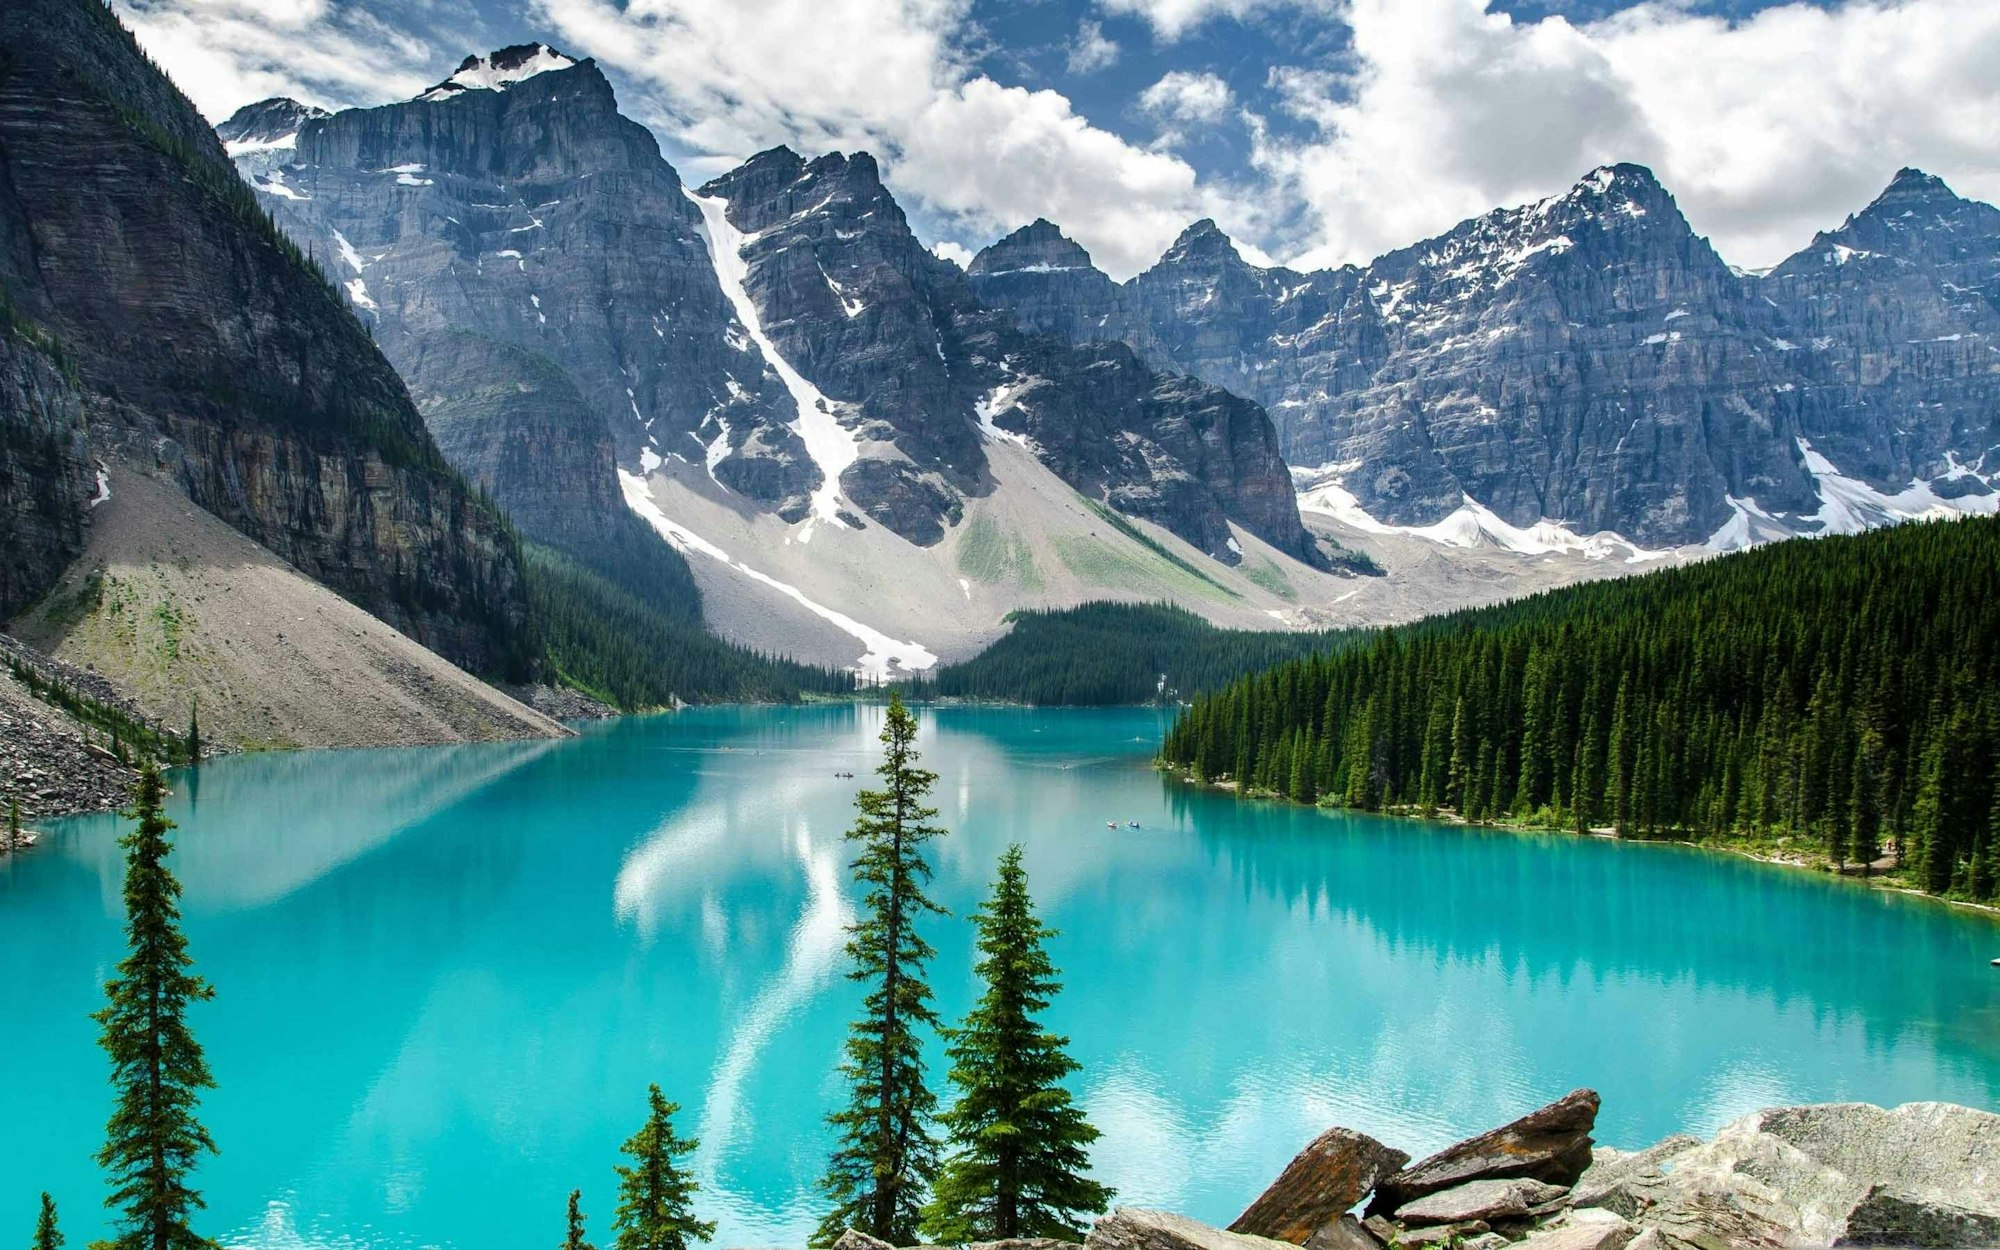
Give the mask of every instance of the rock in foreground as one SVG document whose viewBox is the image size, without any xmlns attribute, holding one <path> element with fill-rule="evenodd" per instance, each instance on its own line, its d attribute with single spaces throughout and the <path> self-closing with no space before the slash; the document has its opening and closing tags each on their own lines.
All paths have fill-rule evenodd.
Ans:
<svg viewBox="0 0 2000 1250">
<path fill-rule="evenodd" d="M 1086 1242 L 1087 1250 L 1288 1250 L 1287 1244 L 1263 1237 L 1219 1230 L 1183 1216 L 1164 1211 L 1121 1207 L 1096 1222 Z"/>
<path fill-rule="evenodd" d="M 1580 1089 L 1510 1124 L 1458 1143 L 1388 1177 L 1378 1185 L 1370 1212 L 1390 1215 L 1412 1200 L 1476 1180 L 1529 1179 L 1556 1185 L 1572 1185 L 1592 1163 L 1592 1130 L 1601 1099 L 1594 1090 Z"/>
<path fill-rule="evenodd" d="M 1407 1164 L 1409 1155 L 1351 1129 L 1336 1127 L 1320 1135 L 1291 1161 L 1273 1184 L 1231 1225 L 1229 1231 L 1301 1244 L 1367 1197 L 1381 1179 Z"/>
</svg>

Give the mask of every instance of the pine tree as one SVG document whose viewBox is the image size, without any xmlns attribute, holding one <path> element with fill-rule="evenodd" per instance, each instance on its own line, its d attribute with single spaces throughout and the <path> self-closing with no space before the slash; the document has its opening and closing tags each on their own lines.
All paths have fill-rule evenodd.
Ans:
<svg viewBox="0 0 2000 1250">
<path fill-rule="evenodd" d="M 893 694 L 881 736 L 886 758 L 876 771 L 884 787 L 856 795 L 860 813 L 846 837 L 862 846 L 851 866 L 857 881 L 867 887 L 862 918 L 848 929 L 849 979 L 869 986 L 862 1017 L 851 1025 L 841 1072 L 850 1087 L 850 1105 L 828 1117 L 841 1138 L 820 1185 L 835 1204 L 814 1234 L 813 1245 L 830 1245 L 849 1226 L 898 1246 L 914 1243 L 926 1190 L 936 1173 L 938 1148 L 928 1129 L 936 1099 L 926 1086 L 920 1029 L 939 1027 L 923 969 L 935 951 L 914 929 L 920 915 L 944 912 L 922 892 L 932 872 L 922 845 L 945 831 L 932 823 L 937 812 L 923 804 L 937 776 L 916 766 L 916 720 Z"/>
<path fill-rule="evenodd" d="M 33 1250 L 60 1250 L 65 1238 L 58 1228 L 56 1206 L 48 1192 L 40 1194 L 40 1208 L 33 1243 Z"/>
<path fill-rule="evenodd" d="M 203 747 L 199 722 L 198 699 L 191 704 L 190 720 L 186 736 L 186 748 L 189 764 L 195 764 L 200 762 Z"/>
<path fill-rule="evenodd" d="M 580 1208 L 580 1189 L 573 1189 L 569 1195 L 567 1205 L 566 1234 L 560 1250 L 596 1250 L 586 1239 L 585 1217 Z"/>
<path fill-rule="evenodd" d="M 0 850 L 12 850 L 20 848 L 22 844 L 22 834 L 18 799 L 9 798 L 8 813 L 5 844 L 0 846 Z"/>
<path fill-rule="evenodd" d="M 191 1215 L 206 1205 L 188 1181 L 200 1155 L 216 1151 L 212 1139 L 194 1116 L 200 1090 L 215 1087 L 200 1046 L 186 1025 L 185 1008 L 213 997 L 212 987 L 193 974 L 176 902 L 182 889 L 164 862 L 172 849 L 166 833 L 174 827 L 161 813 L 163 787 L 155 764 L 143 764 L 129 816 L 137 826 L 120 841 L 127 851 L 124 891 L 128 953 L 106 986 L 108 1005 L 93 1017 L 101 1026 L 100 1042 L 111 1061 L 116 1100 L 97 1162 L 107 1171 L 112 1190 L 105 1205 L 122 1210 L 115 1250 L 213 1250 L 214 1243 L 192 1231 Z"/>
<path fill-rule="evenodd" d="M 648 1090 L 649 1114 L 644 1126 L 622 1145 L 621 1149 L 634 1163 L 613 1169 L 620 1178 L 619 1199 L 614 1218 L 615 1250 L 686 1250 L 690 1242 L 705 1242 L 714 1234 L 715 1224 L 695 1219 L 691 1199 L 700 1186 L 676 1161 L 698 1147 L 698 1140 L 678 1138 L 670 1119 L 680 1108 L 664 1098 L 657 1084 Z M 570 1202 L 571 1236 L 581 1238 L 581 1214 L 576 1210 L 581 1193 L 573 1193 Z"/>
<path fill-rule="evenodd" d="M 951 1032 L 951 1079 L 961 1095 L 944 1119 L 954 1149 L 937 1179 L 935 1197 L 924 1213 L 924 1231 L 941 1243 L 956 1244 L 1018 1238 L 1084 1239 L 1079 1217 L 1103 1212 L 1113 1193 L 1087 1177 L 1087 1147 L 1099 1136 L 1061 1083 L 1080 1067 L 1066 1052 L 1068 1040 L 1045 1029 L 1035 1020 L 1061 988 L 1044 943 L 1055 934 L 1036 917 L 1017 843 L 1002 855 L 992 894 L 975 918 L 981 955 L 975 971 L 987 988 L 961 1027 Z"/>
</svg>

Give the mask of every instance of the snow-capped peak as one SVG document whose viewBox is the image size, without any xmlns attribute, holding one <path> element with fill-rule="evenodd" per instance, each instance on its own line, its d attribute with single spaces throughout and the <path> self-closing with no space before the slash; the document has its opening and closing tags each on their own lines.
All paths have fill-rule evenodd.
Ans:
<svg viewBox="0 0 2000 1250">
<path fill-rule="evenodd" d="M 569 68 L 579 64 L 576 60 L 542 43 L 509 46 L 485 56 L 468 56 L 451 76 L 418 98 L 426 100 L 448 99 L 466 90 L 485 90 L 504 91 L 510 86 L 545 72 Z"/>
</svg>

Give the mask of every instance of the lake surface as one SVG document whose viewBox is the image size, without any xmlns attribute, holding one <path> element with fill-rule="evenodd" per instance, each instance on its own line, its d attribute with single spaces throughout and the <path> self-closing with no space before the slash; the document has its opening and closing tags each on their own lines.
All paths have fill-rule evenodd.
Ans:
<svg viewBox="0 0 2000 1250">
<path fill-rule="evenodd" d="M 220 1084 L 202 1111 L 223 1152 L 202 1168 L 207 1231 L 232 1245 L 542 1250 L 560 1240 L 564 1195 L 580 1185 L 595 1242 L 608 1245 L 616 1147 L 640 1124 L 648 1081 L 681 1103 L 717 1245 L 799 1245 L 816 1219 L 838 1050 L 859 995 L 841 976 L 842 927 L 853 914 L 842 835 L 875 757 L 880 708 L 710 709 L 596 726 L 575 742 L 234 757 L 177 782 L 178 868 L 193 951 L 219 993 L 193 1017 Z M 923 712 L 922 746 L 951 836 L 935 845 L 936 895 L 956 916 L 930 924 L 940 1010 L 955 1019 L 972 998 L 970 916 L 1006 843 L 1019 840 L 1068 985 L 1051 1018 L 1074 1041 L 1080 1099 L 1102 1132 L 1094 1163 L 1121 1198 L 1226 1223 L 1313 1134 L 1341 1122 L 1420 1154 L 1586 1084 L 1604 1093 L 1598 1140 L 1628 1147 L 1783 1101 L 1944 1099 L 1992 1108 L 2000 1092 L 2000 927 L 1938 906 L 1717 854 L 1562 837 L 1527 837 L 1238 801 L 1168 781 L 1149 768 L 1161 714 L 950 709 Z M 72 1246 L 102 1235 L 102 1185 L 91 1163 L 110 1102 L 90 1012 L 120 951 L 117 821 L 64 821 L 45 845 L 0 871 L 0 1233 L 27 1240 L 37 1190 L 56 1195 Z"/>
</svg>

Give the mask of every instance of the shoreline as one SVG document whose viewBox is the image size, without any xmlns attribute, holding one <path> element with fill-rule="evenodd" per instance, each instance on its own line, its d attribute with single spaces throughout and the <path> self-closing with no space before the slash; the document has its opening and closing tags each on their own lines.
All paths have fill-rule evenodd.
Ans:
<svg viewBox="0 0 2000 1250">
<path fill-rule="evenodd" d="M 1384 808 L 1373 811 L 1299 803 L 1280 794 L 1261 791 L 1242 793 L 1234 781 L 1202 781 L 1171 763 L 1155 759 L 1154 768 L 1181 785 L 1231 794 L 1238 798 L 1327 812 L 1348 812 L 1473 829 L 1486 829 L 1521 835 L 1585 837 L 1631 845 L 1671 847 L 1713 854 L 1735 855 L 1764 865 L 1831 878 L 1873 891 L 1901 895 L 1975 914 L 2000 926 L 2000 903 L 1986 903 L 1933 894 L 1914 888 L 1888 870 L 1878 874 L 1863 875 L 1834 868 L 1829 864 L 1794 853 L 1770 849 L 1748 840 L 1719 842 L 1672 838 L 1621 837 L 1608 828 L 1595 827 L 1582 835 L 1572 827 L 1559 828 L 1511 821 L 1470 821 L 1445 808 L 1426 816 L 1409 807 Z"/>
</svg>

